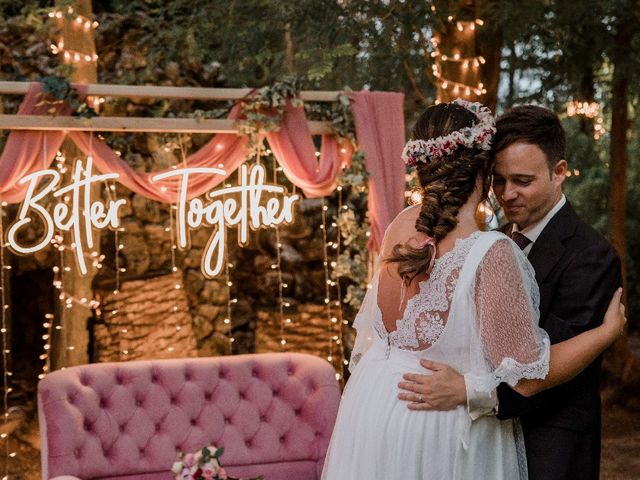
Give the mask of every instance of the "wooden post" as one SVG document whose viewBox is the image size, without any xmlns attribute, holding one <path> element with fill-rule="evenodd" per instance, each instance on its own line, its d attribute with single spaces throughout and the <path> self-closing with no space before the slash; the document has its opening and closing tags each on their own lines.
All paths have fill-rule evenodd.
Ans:
<svg viewBox="0 0 640 480">
<path fill-rule="evenodd" d="M 60 307 L 59 323 L 62 327 L 53 338 L 52 353 L 52 369 L 88 363 L 88 347 L 89 337 L 87 328 L 91 312 L 87 307 L 74 303 L 71 308 Z M 97 83 L 97 62 L 92 60 L 86 62 L 84 55 L 92 56 L 95 52 L 93 28 L 85 28 L 82 24 L 64 16 L 60 20 L 64 49 L 60 53 L 60 61 L 71 64 L 74 68 L 69 80 L 75 83 Z M 87 262 L 88 273 L 83 277 L 78 271 L 75 257 L 71 251 L 64 251 L 64 266 L 69 268 L 62 272 L 62 291 L 78 299 L 93 299 L 91 284 L 96 271 L 89 260 Z M 67 160 L 67 173 L 63 182 L 67 183 L 73 172 L 73 165 L 77 159 L 85 159 L 84 154 L 68 139 L 60 149 Z M 81 15 L 88 20 L 93 21 L 91 0 L 77 0 L 74 7 L 64 6 L 65 2 L 57 0 L 56 5 L 62 9 L 72 8 L 71 16 Z M 94 250 L 99 251 L 100 247 L 99 231 L 93 230 Z M 101 186 L 95 185 L 91 191 L 91 200 L 99 199 Z M 78 62 L 72 62 L 76 52 L 84 59 Z M 70 245 L 72 241 L 70 235 L 66 234 L 64 240 L 66 245 Z M 64 52 L 68 52 L 67 59 Z"/>
</svg>

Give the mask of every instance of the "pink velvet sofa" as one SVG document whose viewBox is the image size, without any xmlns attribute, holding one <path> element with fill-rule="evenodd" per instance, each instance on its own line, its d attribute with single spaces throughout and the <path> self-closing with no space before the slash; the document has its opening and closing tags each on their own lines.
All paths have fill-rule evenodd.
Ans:
<svg viewBox="0 0 640 480">
<path fill-rule="evenodd" d="M 41 436 L 43 479 L 122 480 L 171 480 L 170 468 L 179 451 L 191 452 L 209 444 L 226 448 L 221 460 L 230 475 L 243 477 L 264 475 L 265 480 L 310 480 L 319 478 L 340 400 L 340 391 L 332 366 L 322 359 L 304 354 L 275 353 L 203 358 L 92 364 L 69 368 L 51 373 L 38 385 L 38 406 Z"/>
</svg>

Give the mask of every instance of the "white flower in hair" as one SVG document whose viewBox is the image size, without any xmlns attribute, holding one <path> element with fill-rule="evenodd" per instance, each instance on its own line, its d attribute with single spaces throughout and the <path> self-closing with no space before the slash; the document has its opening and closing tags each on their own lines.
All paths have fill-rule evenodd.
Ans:
<svg viewBox="0 0 640 480">
<path fill-rule="evenodd" d="M 419 162 L 427 163 L 431 160 L 440 158 L 450 155 L 459 147 L 478 148 L 482 150 L 490 150 L 493 137 L 495 133 L 495 120 L 490 110 L 478 102 L 471 102 L 460 99 L 451 102 L 462 106 L 475 114 L 478 120 L 473 126 L 460 129 L 446 135 L 427 140 L 418 139 L 407 142 L 402 153 L 402 159 L 408 166 L 415 166 Z"/>
</svg>

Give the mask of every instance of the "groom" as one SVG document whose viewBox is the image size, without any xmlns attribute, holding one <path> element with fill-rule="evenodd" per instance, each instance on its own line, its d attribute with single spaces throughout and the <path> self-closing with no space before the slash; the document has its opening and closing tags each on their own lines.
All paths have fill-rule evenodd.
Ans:
<svg viewBox="0 0 640 480">
<path fill-rule="evenodd" d="M 600 324 L 612 295 L 621 284 L 620 261 L 609 243 L 579 218 L 562 193 L 562 185 L 568 170 L 565 154 L 565 134 L 558 118 L 552 111 L 536 106 L 527 105 L 514 108 L 498 118 L 493 146 L 496 160 L 493 188 L 509 222 L 504 230 L 524 251 L 535 270 L 540 292 L 540 326 L 547 331 L 552 343 L 563 341 Z M 433 371 L 433 375 L 407 374 L 400 386 L 410 392 L 421 393 L 425 403 L 417 404 L 417 409 L 448 410 L 466 402 L 472 418 L 491 409 L 501 420 L 520 416 L 525 441 L 529 475 L 530 480 L 599 479 L 601 428 L 599 386 L 600 358 L 569 382 L 528 398 L 521 396 L 505 384 L 500 385 L 491 398 L 483 398 L 475 392 L 465 392 L 464 378 L 448 366 L 423 360 L 421 365 Z M 400 393 L 401 399 L 415 402 L 415 393 Z"/>
</svg>

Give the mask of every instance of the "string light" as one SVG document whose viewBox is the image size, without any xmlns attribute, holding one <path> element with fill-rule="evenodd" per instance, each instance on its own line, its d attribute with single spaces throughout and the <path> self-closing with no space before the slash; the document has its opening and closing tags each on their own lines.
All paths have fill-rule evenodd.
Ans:
<svg viewBox="0 0 640 480">
<path fill-rule="evenodd" d="M 596 119 L 596 123 L 594 125 L 594 138 L 595 140 L 599 140 L 606 132 L 606 130 L 603 124 L 603 120 L 602 117 L 600 117 Z"/>
<path fill-rule="evenodd" d="M 67 24 L 76 28 L 80 28 L 87 32 L 96 29 L 99 25 L 97 21 L 92 20 L 85 16 L 76 14 L 74 8 L 70 6 L 63 10 L 53 10 L 48 13 L 49 18 L 60 20 L 68 20 Z M 89 53 L 65 48 L 64 37 L 61 36 L 57 43 L 51 43 L 50 48 L 53 54 L 62 56 L 65 63 L 89 63 L 98 61 L 98 56 L 95 52 Z"/>
<path fill-rule="evenodd" d="M 227 291 L 226 315 L 223 322 L 227 328 L 227 332 L 229 351 L 229 355 L 233 354 L 233 345 L 235 341 L 232 331 L 233 327 L 232 320 L 232 305 L 237 302 L 237 299 L 232 297 L 231 289 L 232 285 L 230 278 L 230 270 L 233 266 L 229 259 L 229 252 L 228 245 L 225 245 L 225 275 Z"/>
<path fill-rule="evenodd" d="M 177 205 L 170 205 L 169 213 L 169 221 L 170 223 L 169 230 L 171 241 L 171 270 L 174 281 L 174 286 L 175 290 L 180 290 L 184 288 L 181 275 L 177 266 L 176 257 L 176 252 L 178 247 L 176 241 L 177 237 L 174 220 L 174 216 L 173 212 L 178 210 Z M 179 296 L 175 293 L 174 297 L 175 301 L 171 311 L 176 322 L 174 326 L 176 333 L 180 332 L 183 327 L 178 321 L 181 317 L 179 314 L 178 300 Z M 182 164 L 185 168 L 187 166 L 186 157 L 186 148 L 182 140 L 182 138 L 179 134 L 178 139 L 178 143 L 181 154 Z M 167 348 L 167 352 L 173 352 L 175 349 L 173 345 L 169 345 Z M 173 165 L 173 169 L 177 168 L 177 165 Z"/>
<path fill-rule="evenodd" d="M 335 301 L 336 311 L 336 315 L 331 317 L 331 322 L 337 327 L 337 337 L 335 341 L 340 357 L 340 361 L 338 367 L 338 371 L 335 376 L 339 382 L 344 376 L 344 368 L 347 363 L 344 355 L 343 336 L 343 325 L 349 323 L 344 320 L 342 308 L 342 292 L 339 277 L 334 283 L 336 288 L 337 300 Z M 332 269 L 337 265 L 337 261 L 340 257 L 341 253 L 341 234 L 340 230 L 336 228 L 336 240 L 335 244 L 336 256 L 335 254 L 336 261 L 331 263 Z M 338 208 L 336 217 L 343 208 L 342 186 L 337 186 L 338 196 Z M 335 221 L 332 226 L 337 228 L 337 224 Z"/>
<path fill-rule="evenodd" d="M 43 348 L 43 352 L 39 358 L 43 363 L 42 372 L 38 376 L 39 379 L 43 379 L 50 371 L 51 367 L 50 359 L 51 343 L 52 331 L 53 333 L 54 315 L 51 313 L 44 314 L 45 320 L 43 324 L 44 333 L 41 338 L 45 341 Z"/>
<path fill-rule="evenodd" d="M 480 82 L 475 86 L 470 85 L 446 79 L 442 74 L 440 67 L 435 63 L 432 67 L 433 74 L 441 88 L 445 90 L 452 89 L 453 93 L 457 95 L 464 91 L 464 95 L 468 96 L 472 94 L 478 95 L 486 94 L 487 90 L 484 88 L 484 84 Z"/>
<path fill-rule="evenodd" d="M 180 290 L 183 288 L 182 281 L 179 274 L 176 262 L 176 251 L 177 249 L 175 228 L 173 210 L 177 210 L 177 206 L 173 205 L 170 205 L 170 227 L 169 227 L 171 242 L 171 270 L 174 281 L 174 286 L 175 290 Z M 179 310 L 178 303 L 178 295 L 174 293 L 175 302 L 172 308 L 172 312 L 175 319 L 179 318 L 178 312 Z M 175 328 L 176 332 L 180 332 L 183 326 L 176 321 Z M 171 344 L 167 348 L 167 352 L 173 352 L 174 348 Z"/>
<path fill-rule="evenodd" d="M 586 101 L 582 102 L 573 100 L 567 104 L 566 114 L 570 117 L 575 116 L 583 116 L 589 119 L 595 119 L 595 123 L 593 125 L 594 130 L 593 135 L 595 140 L 599 140 L 606 132 L 604 125 L 604 121 L 601 115 L 600 116 L 601 110 L 599 103 L 594 101 L 590 102 Z"/>
<path fill-rule="evenodd" d="M 333 353 L 334 349 L 332 312 L 331 307 L 330 289 L 331 283 L 329 272 L 329 264 L 327 247 L 328 247 L 326 227 L 326 213 L 328 209 L 325 197 L 322 197 L 322 224 L 320 228 L 322 232 L 323 246 L 323 262 L 325 277 L 325 294 L 324 303 L 326 307 L 326 312 L 328 323 L 328 351 L 327 360 L 331 363 L 333 363 Z"/>
<path fill-rule="evenodd" d="M 99 56 L 95 53 L 90 54 L 74 50 L 68 49 L 64 49 L 62 40 L 57 44 L 51 44 L 50 48 L 53 54 L 61 54 L 66 62 L 78 63 L 85 62 L 85 63 L 97 61 L 98 57 Z"/>
<path fill-rule="evenodd" d="M 287 342 L 285 336 L 285 326 L 286 322 L 285 315 L 285 304 L 288 305 L 284 299 L 284 291 L 285 285 L 283 281 L 281 259 L 281 252 L 282 246 L 279 227 L 277 224 L 275 228 L 276 244 L 276 264 L 275 264 L 278 277 L 278 291 L 279 307 L 280 329 L 280 340 L 281 350 L 285 350 L 285 346 Z M 277 185 L 277 177 L 278 167 L 275 155 L 273 158 L 273 183 Z"/>
<path fill-rule="evenodd" d="M 43 322 L 43 329 L 47 332 L 42 336 L 45 343 L 43 347 L 44 352 L 40 357 L 44 362 L 43 370 L 40 376 L 43 377 L 50 371 L 51 363 L 52 337 L 54 333 L 61 339 L 62 339 L 62 326 L 59 320 L 53 315 L 49 314 L 50 316 L 45 315 L 45 322 Z M 64 270 L 64 238 L 59 230 L 53 237 L 51 242 L 54 248 L 58 253 L 58 265 L 52 266 L 53 276 L 52 285 L 57 294 L 57 298 L 60 302 L 60 296 L 63 292 L 63 281 L 62 274 Z M 66 159 L 61 151 L 57 151 L 55 158 L 55 164 L 57 169 L 61 175 L 67 172 Z M 57 197 L 56 206 L 64 202 L 64 199 Z M 44 161 L 44 152 L 46 152 L 46 135 L 44 139 L 43 159 Z M 58 342 L 63 346 L 63 341 Z M 43 337 L 48 336 L 48 338 Z"/>
<path fill-rule="evenodd" d="M 7 428 L 9 417 L 9 394 L 12 390 L 9 383 L 9 378 L 12 373 L 8 370 L 10 350 L 8 341 L 7 320 L 7 315 L 9 306 L 6 302 L 6 295 L 5 274 L 12 267 L 5 265 L 4 249 L 5 245 L 3 241 L 4 237 L 3 221 L 5 203 L 2 202 L 0 208 L 0 246 L 0 300 L 2 307 L 0 332 L 2 344 L 3 380 L 3 432 L 0 436 L 5 442 L 5 454 L 6 458 L 5 465 L 5 478 L 8 478 L 9 465 L 10 459 L 16 456 L 16 452 L 10 452 L 8 428 Z"/>
<path fill-rule="evenodd" d="M 109 321 L 114 321 L 114 317 L 120 313 L 120 295 L 121 281 L 120 274 L 126 272 L 126 268 L 120 267 L 120 252 L 124 249 L 124 245 L 120 242 L 120 234 L 124 232 L 124 227 L 118 227 L 114 229 L 114 252 L 115 286 L 112 292 L 113 298 L 112 302 L 113 306 L 108 314 L 109 316 Z M 127 359 L 131 352 L 128 340 L 128 334 L 131 328 L 131 322 L 126 323 L 128 315 L 120 315 L 120 318 L 126 322 L 122 325 L 118 324 L 118 339 L 119 359 L 122 361 Z M 117 189 L 115 180 L 106 184 L 106 193 L 108 198 L 112 201 L 117 201 Z M 100 258 L 104 259 L 103 254 Z"/>
<path fill-rule="evenodd" d="M 462 68 L 466 69 L 472 66 L 476 68 L 486 63 L 485 57 L 481 56 L 463 57 L 458 53 L 451 55 L 447 55 L 440 52 L 440 50 L 436 49 L 431 54 L 432 57 L 437 59 L 441 61 L 453 62 L 462 64 Z"/>
<path fill-rule="evenodd" d="M 92 310 L 99 308 L 100 302 L 93 298 L 79 297 L 64 290 L 64 277 L 66 273 L 71 271 L 71 267 L 65 264 L 65 252 L 75 252 L 71 255 L 77 254 L 75 243 L 65 244 L 65 232 L 59 231 L 51 238 L 51 243 L 59 254 L 59 266 L 53 266 L 53 286 L 58 292 L 57 297 L 61 307 L 61 312 L 72 309 L 75 305 Z M 63 334 L 65 314 L 61 313 L 58 324 L 54 326 L 55 318 L 46 318 L 44 323 L 49 325 L 43 339 L 50 343 L 45 344 L 46 351 L 42 356 L 48 363 L 51 349 L 51 338 L 54 330 L 58 332 L 61 340 L 60 345 L 64 354 L 61 356 L 63 360 L 61 367 L 64 368 L 68 363 L 69 353 L 75 350 L 75 345 L 68 345 L 68 337 Z M 100 270 L 105 257 L 96 251 L 86 252 L 82 251 L 82 260 L 87 259 L 96 270 Z M 61 175 L 67 174 L 66 158 L 62 151 L 57 151 L 55 159 L 56 167 Z M 92 158 L 93 138 L 91 133 L 89 141 L 89 149 L 88 160 Z M 65 196 L 60 200 L 68 205 L 71 200 L 70 196 Z M 43 153 L 44 157 L 46 150 L 46 138 Z M 45 365 L 49 371 L 50 363 Z M 48 373 L 43 370 L 42 375 Z M 61 203 L 59 199 L 57 204 Z"/>
<path fill-rule="evenodd" d="M 224 246 L 224 261 L 225 283 L 227 290 L 226 315 L 223 322 L 227 329 L 227 333 L 229 352 L 228 350 L 229 355 L 233 354 L 233 345 L 236 339 L 233 335 L 233 319 L 232 315 L 233 305 L 237 303 L 239 300 L 232 295 L 232 291 L 233 283 L 231 279 L 231 269 L 234 268 L 234 264 L 230 260 L 230 255 L 227 241 Z M 225 184 L 225 189 L 232 186 L 229 184 Z M 226 195 L 223 195 L 223 202 L 226 201 Z M 240 180 L 240 171 L 238 171 L 238 177 Z"/>
<path fill-rule="evenodd" d="M 588 102 L 572 101 L 567 104 L 567 115 L 572 116 L 581 115 L 592 119 L 597 117 L 600 113 L 600 105 L 596 102 Z"/>
<path fill-rule="evenodd" d="M 476 70 L 482 65 L 486 63 L 486 59 L 482 55 L 464 57 L 458 52 L 448 54 L 439 49 L 439 40 L 436 36 L 432 36 L 430 40 L 435 50 L 431 54 L 435 61 L 432 66 L 433 74 L 436 80 L 436 85 L 443 90 L 450 90 L 454 96 L 460 96 L 469 97 L 473 95 L 478 96 L 488 93 L 480 81 L 476 85 L 472 85 L 452 80 L 444 76 L 441 67 L 441 62 L 450 62 L 458 64 L 464 73 L 471 69 Z M 449 15 L 446 20 L 460 32 L 467 30 L 473 33 L 479 27 L 484 25 L 484 21 L 480 19 L 460 21 L 462 20 L 455 20 L 454 16 Z M 435 4 L 431 8 L 434 13 L 437 11 Z M 440 99 L 437 99 L 435 104 L 440 103 Z"/>
<path fill-rule="evenodd" d="M 66 8 L 66 12 L 63 10 L 53 10 L 48 13 L 49 18 L 63 19 L 63 17 L 71 21 L 71 23 L 74 27 L 83 28 L 86 32 L 92 29 L 96 29 L 100 24 L 96 21 L 92 20 L 87 17 L 83 15 L 78 14 L 73 16 L 75 12 L 72 6 Z"/>
</svg>

